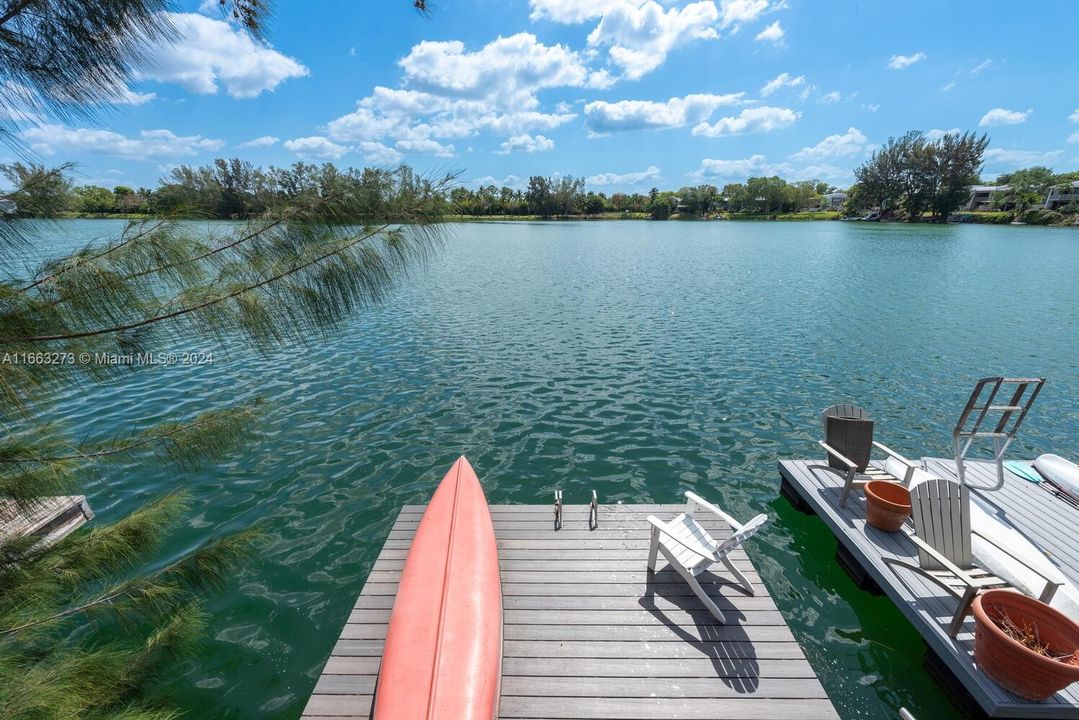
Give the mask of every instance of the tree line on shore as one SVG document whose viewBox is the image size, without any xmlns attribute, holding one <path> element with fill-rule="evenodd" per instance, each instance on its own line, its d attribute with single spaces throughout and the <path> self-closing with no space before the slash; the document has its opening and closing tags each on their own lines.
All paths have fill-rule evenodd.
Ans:
<svg viewBox="0 0 1079 720">
<path fill-rule="evenodd" d="M 815 209 L 839 209 L 848 216 L 877 210 L 882 217 L 943 222 L 966 204 L 971 186 L 981 183 L 980 173 L 988 136 L 967 132 L 930 139 L 916 130 L 890 140 L 854 171 L 855 179 L 842 206 L 834 206 L 824 197 L 838 188 L 820 180 L 789 181 L 775 176 L 751 177 L 741 183 L 691 185 L 674 190 L 651 189 L 646 193 L 605 192 L 588 189 L 585 178 L 532 176 L 524 188 L 487 184 L 472 188 L 457 184 L 442 196 L 442 214 L 475 217 L 576 217 L 627 216 L 657 219 L 706 217 L 724 214 L 769 216 Z M 337 208 L 365 208 L 364 213 L 397 173 L 413 173 L 407 168 L 339 168 L 331 163 L 317 164 L 298 162 L 290 166 L 261 168 L 235 157 L 196 167 L 185 165 L 172 169 L 155 189 L 73 184 L 65 167 L 52 169 L 20 163 L 0 165 L 0 171 L 19 192 L 7 195 L 22 216 L 53 216 L 64 212 L 90 216 L 107 215 L 249 219 L 276 207 L 327 197 L 343 198 Z M 1055 174 L 1049 168 L 1035 167 L 999 176 L 995 183 L 1011 185 L 1013 191 L 995 198 L 999 209 L 1021 213 L 1038 202 L 1051 186 L 1079 178 L 1079 173 Z M 347 212 L 342 221 L 364 220 Z"/>
</svg>

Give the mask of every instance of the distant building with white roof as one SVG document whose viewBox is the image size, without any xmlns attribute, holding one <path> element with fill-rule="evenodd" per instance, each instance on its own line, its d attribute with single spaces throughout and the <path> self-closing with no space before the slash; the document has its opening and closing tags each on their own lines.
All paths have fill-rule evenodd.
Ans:
<svg viewBox="0 0 1079 720">
<path fill-rule="evenodd" d="M 1008 185 L 975 185 L 970 187 L 970 197 L 963 209 L 970 211 L 983 211 L 996 209 L 998 201 L 1007 202 L 1012 188 Z"/>
<path fill-rule="evenodd" d="M 1055 210 L 1068 205 L 1079 204 L 1079 181 L 1073 181 L 1073 182 L 1061 185 L 1054 186 L 1050 188 L 1043 207 L 1048 210 Z"/>
</svg>

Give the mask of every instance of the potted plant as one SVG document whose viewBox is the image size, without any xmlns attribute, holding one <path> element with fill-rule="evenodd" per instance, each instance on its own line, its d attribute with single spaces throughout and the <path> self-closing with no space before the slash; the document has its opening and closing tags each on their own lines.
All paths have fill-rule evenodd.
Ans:
<svg viewBox="0 0 1079 720">
<path fill-rule="evenodd" d="M 909 490 L 896 482 L 881 480 L 874 480 L 869 482 L 864 486 L 867 508 L 867 521 L 871 526 L 887 532 L 897 532 L 911 514 L 911 502 Z"/>
<path fill-rule="evenodd" d="M 988 590 L 978 595 L 972 603 L 976 622 L 974 660 L 988 676 L 1004 688 L 1026 700 L 1041 701 L 1079 680 L 1079 624 L 1055 609 L 1035 599 L 1011 590 Z"/>
</svg>

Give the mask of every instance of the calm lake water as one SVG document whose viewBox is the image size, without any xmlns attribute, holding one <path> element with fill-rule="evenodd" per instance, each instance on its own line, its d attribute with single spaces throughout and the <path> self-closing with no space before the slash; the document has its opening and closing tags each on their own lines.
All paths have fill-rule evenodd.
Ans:
<svg viewBox="0 0 1079 720">
<path fill-rule="evenodd" d="M 950 429 L 976 377 L 995 374 L 1044 375 L 1049 379 L 1012 456 L 1079 452 L 1079 232 L 1066 229 L 813 223 L 601 223 L 457 224 L 438 260 L 403 283 L 386 305 L 352 321 L 328 342 L 261 355 L 219 353 L 212 367 L 153 369 L 67 397 L 60 408 L 74 435 L 94 438 L 261 395 L 269 402 L 258 437 L 219 466 L 183 473 L 147 462 L 105 467 L 87 491 L 100 521 L 113 521 L 160 493 L 183 486 L 193 494 L 193 511 L 161 554 L 160 563 L 220 533 L 261 520 L 269 541 L 261 557 L 211 602 L 214 629 L 204 657 L 177 669 L 173 686 L 192 717 L 297 718 L 401 505 L 425 501 L 453 459 L 466 453 L 483 480 L 490 503 L 548 503 L 558 485 L 570 503 L 584 502 L 593 487 L 604 502 L 675 502 L 691 488 L 743 518 L 766 511 L 773 523 L 748 546 L 750 554 L 843 718 L 892 718 L 903 704 L 925 719 L 959 715 L 922 667 L 922 642 L 888 600 L 859 591 L 834 562 L 835 541 L 820 519 L 801 515 L 779 496 L 778 459 L 818 455 L 816 413 L 836 401 L 859 401 L 876 416 L 879 439 L 909 457 L 948 454 Z M 52 228 L 40 247 L 119 232 L 120 223 L 70 220 Z M 183 350 L 214 350 L 198 342 Z"/>
</svg>

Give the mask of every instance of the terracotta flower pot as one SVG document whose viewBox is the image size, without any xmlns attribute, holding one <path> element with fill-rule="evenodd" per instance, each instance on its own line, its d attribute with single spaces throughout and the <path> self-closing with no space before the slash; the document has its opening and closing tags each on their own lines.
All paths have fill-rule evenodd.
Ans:
<svg viewBox="0 0 1079 720">
<path fill-rule="evenodd" d="M 882 480 L 875 480 L 867 483 L 864 487 L 867 506 L 867 522 L 874 527 L 887 532 L 896 532 L 901 528 L 905 521 L 911 514 L 911 503 L 909 491 L 898 483 Z"/>
<path fill-rule="evenodd" d="M 1005 610 L 1011 620 L 1021 627 L 1027 624 L 1034 625 L 1042 642 L 1046 643 L 1053 653 L 1063 654 L 1079 652 L 1079 625 L 1058 611 L 1035 599 L 1011 590 L 988 590 L 978 595 L 973 602 L 973 612 L 976 620 L 975 643 L 975 660 L 979 668 L 998 684 L 1021 698 L 1036 701 L 1044 700 L 1079 679 L 1079 666 L 1041 655 L 1008 636 L 994 621 Z"/>
</svg>

